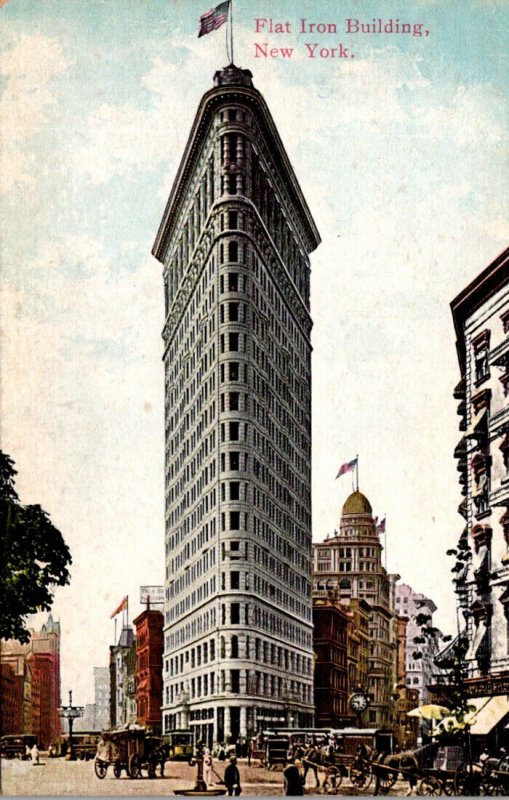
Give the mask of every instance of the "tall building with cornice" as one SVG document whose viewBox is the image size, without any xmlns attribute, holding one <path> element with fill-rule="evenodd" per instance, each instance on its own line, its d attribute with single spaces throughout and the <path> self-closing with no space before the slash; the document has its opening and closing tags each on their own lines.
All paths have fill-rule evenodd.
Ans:
<svg viewBox="0 0 509 800">
<path fill-rule="evenodd" d="M 163 732 L 190 725 L 205 741 L 236 739 L 284 722 L 306 727 L 313 721 L 312 618 L 310 572 L 311 540 L 311 320 L 309 311 L 310 253 L 319 245 L 319 235 L 265 101 L 253 85 L 251 73 L 231 65 L 215 74 L 213 87 L 201 100 L 152 252 L 162 262 L 166 308 L 164 338 L 166 447 L 166 556 Z"/>
<path fill-rule="evenodd" d="M 314 545 L 313 597 L 316 601 L 331 594 L 337 597 L 338 602 L 349 607 L 354 599 L 364 600 L 369 605 L 368 618 L 369 648 L 366 676 L 367 685 L 349 686 L 349 691 L 361 689 L 371 696 L 371 702 L 362 719 L 363 726 L 380 727 L 392 724 L 396 686 L 397 644 L 396 614 L 393 599 L 393 586 L 398 576 L 388 574 L 382 563 L 382 547 L 370 503 L 361 492 L 356 491 L 347 498 L 342 510 L 339 533 L 335 531 L 334 536 Z"/>
<path fill-rule="evenodd" d="M 509 248 L 502 253 L 453 300 L 451 306 L 457 339 L 457 350 L 461 379 L 453 395 L 460 401 L 459 408 L 461 437 L 455 450 L 463 500 L 458 509 L 466 522 L 460 540 L 463 548 L 470 551 L 470 558 L 457 565 L 454 581 L 464 625 L 463 636 L 469 641 L 465 658 L 469 692 L 476 696 L 509 695 Z M 509 714 L 509 704 L 506 700 L 504 707 Z"/>
</svg>

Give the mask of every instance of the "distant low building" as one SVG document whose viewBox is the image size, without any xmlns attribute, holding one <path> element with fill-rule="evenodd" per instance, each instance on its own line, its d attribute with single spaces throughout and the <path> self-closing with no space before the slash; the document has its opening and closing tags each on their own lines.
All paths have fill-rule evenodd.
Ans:
<svg viewBox="0 0 509 800">
<path fill-rule="evenodd" d="M 403 583 L 396 586 L 396 608 L 399 615 L 408 619 L 406 641 L 406 685 L 417 690 L 419 704 L 427 704 L 431 701 L 428 687 L 433 683 L 433 673 L 437 671 L 434 666 L 434 660 L 441 647 L 441 634 L 438 630 L 435 637 L 422 637 L 422 626 L 418 622 L 419 615 L 428 615 L 430 619 L 429 625 L 433 626 L 433 615 L 437 608 L 433 600 L 421 593 L 417 592 L 407 584 Z M 425 638 L 425 641 L 420 644 L 415 643 L 415 638 Z M 415 657 L 420 653 L 422 657 Z"/>
<path fill-rule="evenodd" d="M 109 728 L 110 690 L 109 667 L 93 667 L 94 674 L 95 708 L 95 725 L 94 730 L 104 730 Z"/>
<path fill-rule="evenodd" d="M 49 614 L 47 622 L 42 626 L 40 631 L 31 631 L 31 639 L 26 645 L 14 640 L 2 641 L 0 657 L 2 665 L 10 665 L 14 678 L 14 686 L 8 681 L 4 686 L 2 681 L 0 700 L 4 708 L 4 701 L 8 710 L 9 726 L 16 728 L 11 733 L 32 733 L 38 736 L 39 746 L 45 748 L 56 741 L 61 731 L 61 722 L 59 714 L 60 700 L 60 624 Z"/>
</svg>

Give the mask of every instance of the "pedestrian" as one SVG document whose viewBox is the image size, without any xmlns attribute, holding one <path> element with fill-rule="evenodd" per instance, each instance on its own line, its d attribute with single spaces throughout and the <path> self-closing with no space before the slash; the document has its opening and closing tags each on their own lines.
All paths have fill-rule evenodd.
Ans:
<svg viewBox="0 0 509 800">
<path fill-rule="evenodd" d="M 230 756 L 230 762 L 225 770 L 224 777 L 224 783 L 227 789 L 228 796 L 239 796 L 241 792 L 240 773 L 237 764 L 237 760 L 235 756 Z"/>
<path fill-rule="evenodd" d="M 304 793 L 304 779 L 300 768 L 302 763 L 299 759 L 295 759 L 294 763 L 287 765 L 283 772 L 284 782 L 284 794 L 287 796 L 302 796 Z"/>
<path fill-rule="evenodd" d="M 212 781 L 213 767 L 213 761 L 212 756 L 209 749 L 206 749 L 204 753 L 203 767 L 204 769 L 204 779 L 207 786 L 211 785 Z"/>
<path fill-rule="evenodd" d="M 29 745 L 26 745 L 25 748 L 25 752 L 24 759 L 27 760 L 31 760 L 31 750 Z"/>
<path fill-rule="evenodd" d="M 35 742 L 31 750 L 31 755 L 32 761 L 33 763 L 38 765 L 39 763 L 39 751 L 36 743 Z"/>
<path fill-rule="evenodd" d="M 218 760 L 221 761 L 225 761 L 226 757 L 226 752 L 224 743 L 219 744 L 218 755 Z"/>
</svg>

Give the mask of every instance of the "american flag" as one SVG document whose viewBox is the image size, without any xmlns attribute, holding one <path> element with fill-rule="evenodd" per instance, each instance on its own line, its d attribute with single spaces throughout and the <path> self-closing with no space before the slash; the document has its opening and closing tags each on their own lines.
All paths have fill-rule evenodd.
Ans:
<svg viewBox="0 0 509 800">
<path fill-rule="evenodd" d="M 214 8 L 212 8 L 200 17 L 200 24 L 198 38 L 211 32 L 219 28 L 227 21 L 230 4 L 230 0 L 226 0 Z"/>
<path fill-rule="evenodd" d="M 384 516 L 384 519 L 377 525 L 377 529 L 378 533 L 385 533 L 386 529 L 386 519 Z"/>
<path fill-rule="evenodd" d="M 341 465 L 336 476 L 336 479 L 342 475 L 348 472 L 354 470 L 357 465 L 357 458 L 352 460 Z"/>
</svg>

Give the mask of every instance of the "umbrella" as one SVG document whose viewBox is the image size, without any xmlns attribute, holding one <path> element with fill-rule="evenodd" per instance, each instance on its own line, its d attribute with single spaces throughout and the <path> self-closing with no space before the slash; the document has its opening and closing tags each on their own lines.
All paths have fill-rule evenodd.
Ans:
<svg viewBox="0 0 509 800">
<path fill-rule="evenodd" d="M 407 716 L 416 717 L 426 720 L 440 720 L 446 716 L 450 716 L 450 709 L 436 704 L 428 704 L 413 709 L 407 713 Z"/>
</svg>

